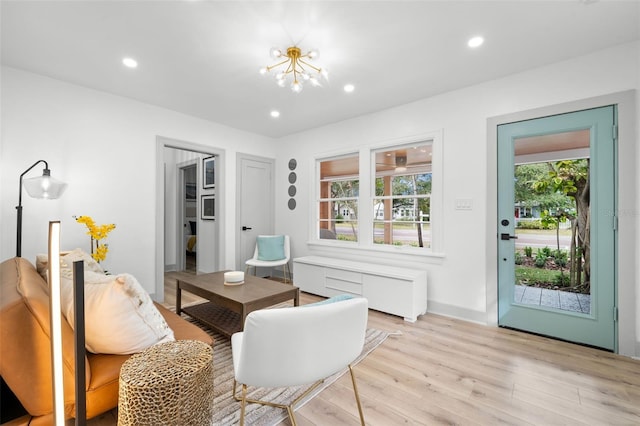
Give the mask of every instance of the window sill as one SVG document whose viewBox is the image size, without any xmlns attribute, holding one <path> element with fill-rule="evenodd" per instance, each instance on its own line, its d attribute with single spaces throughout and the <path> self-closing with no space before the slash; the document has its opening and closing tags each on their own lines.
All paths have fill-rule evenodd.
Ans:
<svg viewBox="0 0 640 426">
<path fill-rule="evenodd" d="M 420 258 L 425 259 L 444 259 L 447 254 L 439 252 L 434 252 L 429 249 L 421 249 L 413 247 L 394 246 L 384 245 L 378 245 L 366 246 L 355 243 L 344 242 L 337 240 L 311 240 L 306 243 L 310 248 L 339 250 L 341 252 L 359 254 L 366 253 L 375 257 L 376 254 L 385 255 L 391 254 L 401 256 L 410 256 L 416 259 Z"/>
</svg>

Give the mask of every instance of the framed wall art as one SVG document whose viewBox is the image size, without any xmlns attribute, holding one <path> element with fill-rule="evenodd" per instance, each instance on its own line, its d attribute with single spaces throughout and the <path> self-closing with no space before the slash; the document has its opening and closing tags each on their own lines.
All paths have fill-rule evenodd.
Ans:
<svg viewBox="0 0 640 426">
<path fill-rule="evenodd" d="M 203 189 L 211 188 L 215 188 L 215 156 L 211 156 L 203 159 Z"/>
<path fill-rule="evenodd" d="M 202 195 L 201 198 L 201 220 L 215 220 L 215 195 Z"/>
</svg>

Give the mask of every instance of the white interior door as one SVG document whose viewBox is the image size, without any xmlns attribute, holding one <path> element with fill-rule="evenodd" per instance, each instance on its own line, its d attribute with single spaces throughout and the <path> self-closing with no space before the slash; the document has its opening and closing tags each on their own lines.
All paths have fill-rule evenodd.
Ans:
<svg viewBox="0 0 640 426">
<path fill-rule="evenodd" d="M 238 270 L 245 270 L 245 261 L 253 256 L 257 235 L 270 234 L 274 232 L 274 184 L 273 180 L 274 166 L 274 160 L 239 154 L 237 162 L 238 168 L 237 221 L 238 228 L 236 232 L 238 252 L 236 264 Z"/>
</svg>

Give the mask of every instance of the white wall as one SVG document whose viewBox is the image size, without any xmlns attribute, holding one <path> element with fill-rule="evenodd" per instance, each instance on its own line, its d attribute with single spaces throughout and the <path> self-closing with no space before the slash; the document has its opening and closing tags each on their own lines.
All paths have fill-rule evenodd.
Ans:
<svg viewBox="0 0 640 426">
<path fill-rule="evenodd" d="M 22 256 L 33 261 L 37 253 L 46 253 L 48 220 L 62 220 L 62 248 L 80 247 L 89 250 L 89 240 L 82 225 L 75 223 L 72 215 L 90 215 L 99 223 L 115 223 L 117 227 L 108 237 L 110 251 L 103 266 L 114 273 L 127 272 L 134 274 L 151 294 L 155 291 L 155 270 L 164 266 L 156 264 L 156 223 L 158 216 L 156 209 L 156 137 L 160 136 L 223 149 L 233 159 L 238 150 L 272 158 L 274 144 L 271 139 L 131 100 L 6 67 L 1 67 L 2 120 L 0 158 L 0 255 L 3 260 L 15 255 L 15 236 L 18 177 L 26 168 L 39 159 L 47 160 L 53 176 L 67 182 L 69 186 L 62 199 L 50 201 L 34 200 L 24 195 Z M 228 191 L 221 203 L 227 226 L 235 230 L 235 191 Z M 234 267 L 235 240 L 231 232 L 219 243 L 225 253 L 225 267 Z M 232 188 L 235 184 L 235 163 L 224 166 L 224 179 Z M 43 170 L 39 166 L 26 177 L 37 176 Z"/>
<path fill-rule="evenodd" d="M 487 242 L 495 242 L 496 231 L 484 225 L 495 222 L 495 215 L 489 217 L 495 186 L 487 181 L 487 176 L 496 166 L 495 160 L 486 156 L 489 147 L 487 121 L 491 117 L 633 89 L 640 89 L 639 74 L 640 43 L 632 43 L 553 65 L 540 68 L 376 113 L 283 138 L 279 143 L 276 170 L 276 232 L 290 234 L 293 258 L 310 254 L 329 254 L 346 258 L 374 260 L 378 263 L 410 266 L 428 270 L 428 311 L 490 324 L 495 323 L 495 276 L 496 254 L 487 249 Z M 444 218 L 443 222 L 444 258 L 414 257 L 369 252 L 362 254 L 355 251 L 306 244 L 309 238 L 309 217 L 314 217 L 314 157 L 352 147 L 362 147 L 409 136 L 443 130 L 443 188 Z M 640 137 L 631 117 L 631 137 L 621 142 L 621 156 L 635 158 L 634 163 L 620 162 L 620 176 L 632 177 L 634 184 L 620 185 L 620 199 L 625 201 L 627 210 L 633 212 L 633 218 L 621 221 L 620 234 L 636 236 L 622 241 L 620 251 L 634 256 L 638 252 L 637 223 L 640 216 L 637 198 L 638 183 L 634 170 L 640 164 L 635 147 Z M 625 335 L 625 348 L 639 346 L 640 294 L 637 269 L 633 263 L 620 264 L 620 287 L 636 301 L 630 312 L 624 313 L 625 329 L 632 330 Z M 298 189 L 296 211 L 287 209 L 287 162 L 289 158 L 297 158 Z M 455 198 L 473 199 L 473 208 L 469 211 L 454 210 Z"/>
</svg>

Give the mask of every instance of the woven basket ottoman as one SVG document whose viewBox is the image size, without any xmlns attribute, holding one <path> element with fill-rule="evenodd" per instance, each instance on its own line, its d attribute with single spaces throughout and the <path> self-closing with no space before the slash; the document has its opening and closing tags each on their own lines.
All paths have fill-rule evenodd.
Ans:
<svg viewBox="0 0 640 426">
<path fill-rule="evenodd" d="M 213 352 L 212 347 L 203 342 L 191 340 L 180 340 L 153 346 L 129 358 L 123 365 L 120 372 L 119 389 L 118 426 L 147 425 L 151 426 L 164 425 L 208 425 L 212 422 L 214 397 Z"/>
</svg>

